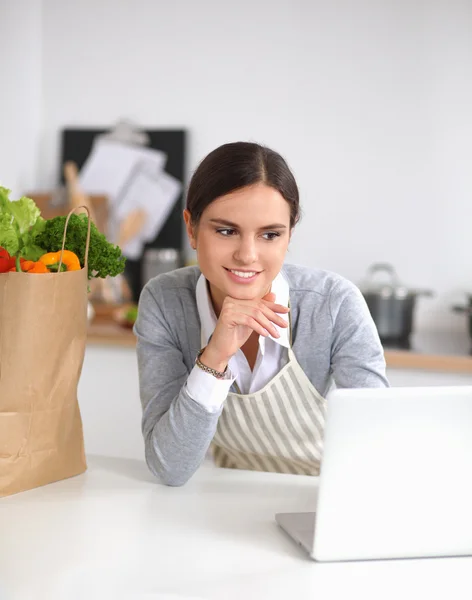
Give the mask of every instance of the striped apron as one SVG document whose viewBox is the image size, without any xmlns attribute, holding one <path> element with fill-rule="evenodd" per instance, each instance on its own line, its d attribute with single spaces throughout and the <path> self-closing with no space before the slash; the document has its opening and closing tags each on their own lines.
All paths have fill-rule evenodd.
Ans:
<svg viewBox="0 0 472 600">
<path fill-rule="evenodd" d="M 211 445 L 212 454 L 216 465 L 221 467 L 309 475 L 319 475 L 322 453 L 326 402 L 310 381 L 297 361 L 292 349 L 291 339 L 288 351 L 289 361 L 270 382 L 260 390 L 251 394 L 229 392 Z"/>
</svg>

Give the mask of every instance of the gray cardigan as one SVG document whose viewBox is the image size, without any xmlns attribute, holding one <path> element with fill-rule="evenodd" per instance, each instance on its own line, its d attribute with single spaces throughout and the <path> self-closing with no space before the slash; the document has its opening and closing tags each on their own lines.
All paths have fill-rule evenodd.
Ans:
<svg viewBox="0 0 472 600">
<path fill-rule="evenodd" d="M 196 471 L 204 458 L 215 432 L 220 412 L 210 413 L 190 397 L 187 391 L 186 382 L 200 347 L 200 324 L 196 301 L 196 284 L 200 274 L 198 267 L 187 267 L 160 275 L 150 280 L 142 290 L 134 332 L 137 337 L 137 351 L 141 400 L 143 412 L 142 427 L 147 465 L 162 483 L 175 486 L 184 484 Z M 320 394 L 324 397 L 333 380 L 337 387 L 388 387 L 383 350 L 374 324 L 362 295 L 356 286 L 341 276 L 331 272 L 286 264 L 282 271 L 289 284 L 293 343 L 293 351 L 301 367 Z"/>
</svg>

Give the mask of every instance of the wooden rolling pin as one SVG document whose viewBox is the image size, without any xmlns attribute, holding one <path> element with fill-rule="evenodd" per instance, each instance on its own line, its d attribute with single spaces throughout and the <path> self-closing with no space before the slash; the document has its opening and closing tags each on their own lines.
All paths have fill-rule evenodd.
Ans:
<svg viewBox="0 0 472 600">
<path fill-rule="evenodd" d="M 147 217 L 146 211 L 140 208 L 138 208 L 130 212 L 124 219 L 119 227 L 117 243 L 122 250 L 128 242 L 140 232 L 144 225 Z M 125 277 L 121 276 L 118 276 L 118 280 L 121 284 L 121 293 L 125 301 L 131 302 L 132 298 L 132 292 Z"/>
<path fill-rule="evenodd" d="M 63 169 L 69 201 L 70 208 L 76 208 L 83 205 L 87 206 L 90 212 L 90 217 L 96 226 L 97 224 L 96 216 L 91 202 L 89 196 L 82 191 L 79 184 L 78 175 L 78 171 L 76 163 L 72 161 L 68 161 L 64 165 Z M 85 212 L 85 210 L 77 211 L 78 212 Z"/>
<path fill-rule="evenodd" d="M 133 238 L 140 232 L 144 225 L 147 217 L 147 213 L 144 209 L 138 208 L 129 213 L 123 220 L 119 228 L 117 244 L 122 248 Z"/>
</svg>

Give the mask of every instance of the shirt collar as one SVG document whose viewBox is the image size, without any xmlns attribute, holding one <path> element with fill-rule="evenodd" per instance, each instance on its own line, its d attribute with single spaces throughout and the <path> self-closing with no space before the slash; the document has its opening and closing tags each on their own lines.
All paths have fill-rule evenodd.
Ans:
<svg viewBox="0 0 472 600">
<path fill-rule="evenodd" d="M 201 324 L 202 342 L 202 347 L 207 344 L 216 326 L 217 318 L 211 300 L 210 295 L 205 277 L 201 274 L 197 282 L 196 291 L 196 296 L 197 308 Z M 289 286 L 287 281 L 280 271 L 272 283 L 271 290 L 276 296 L 275 302 L 284 306 L 288 306 L 289 298 Z M 264 353 L 266 339 L 269 339 L 287 348 L 290 348 L 289 335 L 289 328 L 283 328 L 275 325 L 280 335 L 280 338 L 273 338 L 270 334 L 268 338 L 259 337 L 259 341 L 262 353 Z M 279 314 L 283 319 L 288 322 L 288 314 Z"/>
</svg>

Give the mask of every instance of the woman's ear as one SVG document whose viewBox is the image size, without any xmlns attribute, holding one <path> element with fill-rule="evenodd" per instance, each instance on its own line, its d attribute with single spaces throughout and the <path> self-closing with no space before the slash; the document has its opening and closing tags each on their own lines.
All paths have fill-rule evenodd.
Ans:
<svg viewBox="0 0 472 600">
<path fill-rule="evenodd" d="M 194 225 L 192 223 L 190 212 L 186 209 L 184 209 L 183 213 L 184 223 L 185 221 L 186 230 L 190 245 L 194 251 L 196 248 L 196 238 Z"/>
</svg>

